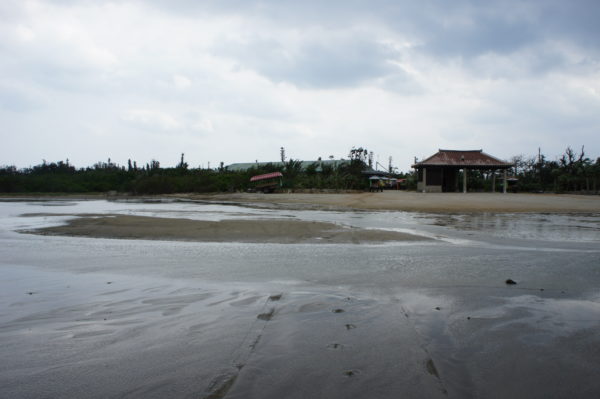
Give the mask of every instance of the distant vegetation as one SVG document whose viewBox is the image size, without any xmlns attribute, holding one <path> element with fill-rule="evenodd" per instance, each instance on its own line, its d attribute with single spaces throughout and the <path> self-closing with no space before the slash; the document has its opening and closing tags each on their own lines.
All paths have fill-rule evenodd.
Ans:
<svg viewBox="0 0 600 399">
<path fill-rule="evenodd" d="M 85 193 L 113 191 L 136 194 L 160 194 L 194 192 L 198 193 L 244 191 L 252 187 L 249 177 L 260 174 L 278 171 L 284 174 L 283 189 L 332 189 L 337 190 L 356 189 L 360 190 L 368 188 L 368 178 L 360 172 L 366 167 L 364 153 L 359 155 L 350 153 L 350 161 L 336 166 L 322 165 L 322 172 L 316 163 L 303 170 L 299 161 L 291 159 L 280 165 L 268 164 L 243 171 L 233 172 L 222 166 L 216 169 L 189 168 L 182 154 L 180 163 L 176 167 L 162 168 L 157 160 L 141 166 L 129 161 L 127 166 L 118 165 L 110 161 L 97 163 L 91 167 L 77 168 L 67 161 L 49 162 L 20 170 L 13 166 L 0 167 L 0 193 Z M 511 187 L 512 191 L 533 192 L 580 192 L 597 193 L 600 188 L 600 157 L 593 161 L 585 155 L 584 148 L 577 154 L 569 147 L 558 160 L 549 161 L 541 154 L 535 157 L 517 156 L 510 159 L 515 165 L 511 174 L 518 179 Z M 475 190 L 489 190 L 490 181 L 482 173 L 474 172 L 469 174 L 469 187 Z M 414 173 L 396 173 L 395 177 L 407 179 L 409 189 L 417 188 Z"/>
<path fill-rule="evenodd" d="M 558 160 L 548 161 L 542 153 L 535 156 L 526 156 L 522 155 L 511 157 L 510 162 L 514 164 L 508 175 L 517 179 L 509 184 L 509 190 L 516 192 L 547 192 L 564 193 L 568 192 L 587 193 L 597 193 L 600 189 L 600 158 L 593 160 L 586 156 L 583 146 L 578 154 L 568 146 L 564 153 Z M 484 178 L 484 173 L 473 171 L 468 174 L 468 187 L 472 190 L 490 191 L 491 187 L 491 181 Z"/>
<path fill-rule="evenodd" d="M 600 157 L 596 157 L 595 161 L 585 156 L 584 146 L 578 154 L 577 154 L 568 146 L 565 152 L 557 161 L 548 161 L 545 156 L 541 154 L 537 157 L 515 156 L 510 161 L 515 164 L 514 171 L 519 180 L 516 188 L 521 191 L 578 192 L 592 192 L 597 193 L 600 188 Z"/>
<path fill-rule="evenodd" d="M 283 173 L 283 189 L 317 188 L 322 189 L 365 189 L 369 182 L 361 172 L 365 166 L 363 162 L 353 160 L 335 167 L 322 164 L 322 171 L 318 172 L 316 163 L 302 170 L 300 161 L 290 159 L 282 165 L 269 164 L 253 167 L 245 171 L 230 171 L 222 166 L 216 169 L 190 169 L 182 156 L 181 161 L 175 168 L 162 168 L 157 160 L 139 167 L 136 162 L 129 161 L 127 166 L 118 165 L 110 161 L 97 163 L 91 167 L 77 168 L 66 161 L 43 163 L 30 168 L 18 169 L 14 166 L 0 167 L 0 192 L 9 193 L 86 193 L 115 191 L 136 194 L 160 194 L 194 192 L 198 193 L 244 191 L 252 187 L 250 176 L 278 171 Z"/>
</svg>

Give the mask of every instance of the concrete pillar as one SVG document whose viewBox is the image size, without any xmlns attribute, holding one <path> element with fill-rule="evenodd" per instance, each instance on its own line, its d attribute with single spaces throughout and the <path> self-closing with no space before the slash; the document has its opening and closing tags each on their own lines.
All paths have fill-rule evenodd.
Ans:
<svg viewBox="0 0 600 399">
<path fill-rule="evenodd" d="M 495 193 L 496 183 L 496 178 L 495 169 L 492 174 L 492 192 Z"/>
<path fill-rule="evenodd" d="M 459 169 L 455 169 L 454 172 L 454 192 L 459 192 L 459 183 L 458 179 L 459 173 Z"/>
<path fill-rule="evenodd" d="M 421 191 L 426 192 L 427 181 L 426 174 L 426 169 L 424 166 L 423 171 L 423 190 Z"/>
<path fill-rule="evenodd" d="M 463 170 L 463 193 L 467 193 L 467 170 L 465 167 Z"/>
<path fill-rule="evenodd" d="M 503 176 L 503 193 L 506 194 L 507 192 L 507 171 L 508 170 L 504 169 Z"/>
</svg>

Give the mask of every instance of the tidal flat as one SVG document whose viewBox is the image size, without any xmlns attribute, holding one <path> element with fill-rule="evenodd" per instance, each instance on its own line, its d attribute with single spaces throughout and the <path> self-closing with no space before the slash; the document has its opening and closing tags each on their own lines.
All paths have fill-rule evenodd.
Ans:
<svg viewBox="0 0 600 399">
<path fill-rule="evenodd" d="M 48 200 L 42 201 L 0 201 L 0 358 L 0 397 L 131 398 L 340 398 L 357 397 L 380 398 L 503 398 L 594 397 L 600 393 L 600 219 L 599 213 L 421 213 L 397 211 L 297 209 L 173 201 Z M 30 234 L 21 232 L 62 227 L 84 219 L 101 220 L 119 217 L 123 220 L 181 220 L 216 223 L 243 220 L 247 234 L 260 234 L 260 221 L 275 221 L 280 235 L 285 234 L 285 220 L 297 226 L 321 224 L 359 231 L 397 232 L 399 239 L 333 242 L 237 240 L 233 239 L 186 241 L 141 237 L 102 238 Z M 424 237 L 428 240 L 402 240 L 400 236 Z M 323 232 L 311 232 L 313 240 Z M 507 278 L 518 284 L 506 285 Z"/>
</svg>

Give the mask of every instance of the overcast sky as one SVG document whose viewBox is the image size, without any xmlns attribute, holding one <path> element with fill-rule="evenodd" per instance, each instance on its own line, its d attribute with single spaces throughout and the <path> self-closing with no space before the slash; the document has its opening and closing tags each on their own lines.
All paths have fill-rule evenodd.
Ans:
<svg viewBox="0 0 600 399">
<path fill-rule="evenodd" d="M 351 147 L 367 147 L 384 166 L 390 155 L 398 169 L 408 171 L 414 157 L 423 158 L 443 149 L 481 149 L 500 158 L 537 154 L 538 146 L 551 159 L 561 154 L 568 145 L 578 149 L 585 144 L 588 156 L 600 156 L 600 0 L 488 1 L 453 0 L 387 1 L 215 1 L 175 0 L 134 1 L 0 1 L 0 165 L 26 166 L 67 159 L 80 168 L 108 158 L 125 165 L 129 158 L 141 164 L 157 158 L 165 167 L 177 164 L 182 151 L 191 167 L 256 161 L 277 161 L 282 145 L 288 157 L 305 160 L 346 157 Z"/>
</svg>

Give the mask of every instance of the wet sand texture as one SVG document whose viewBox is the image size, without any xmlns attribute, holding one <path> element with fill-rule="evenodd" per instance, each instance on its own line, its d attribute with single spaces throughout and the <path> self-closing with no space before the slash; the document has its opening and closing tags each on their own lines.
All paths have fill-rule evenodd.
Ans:
<svg viewBox="0 0 600 399">
<path fill-rule="evenodd" d="M 83 217 L 71 220 L 66 225 L 39 229 L 25 232 L 46 235 L 58 235 L 106 238 L 172 240 L 212 242 L 287 243 L 366 243 L 400 241 L 413 241 L 428 240 L 428 238 L 410 234 L 390 231 L 370 230 L 347 227 L 331 223 L 291 220 L 286 219 L 202 221 L 185 219 L 143 217 L 138 216 L 117 215 L 102 217 Z"/>
</svg>

